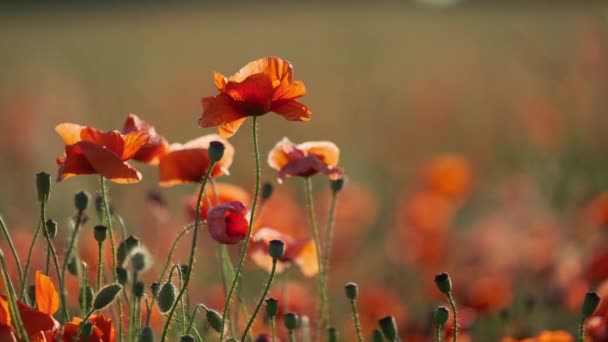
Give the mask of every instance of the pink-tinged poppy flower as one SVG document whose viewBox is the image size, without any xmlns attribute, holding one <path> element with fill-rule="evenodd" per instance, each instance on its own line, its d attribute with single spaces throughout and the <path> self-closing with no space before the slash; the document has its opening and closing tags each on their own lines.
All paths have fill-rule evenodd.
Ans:
<svg viewBox="0 0 608 342">
<path fill-rule="evenodd" d="M 337 167 L 340 150 L 334 143 L 327 141 L 314 141 L 302 143 L 296 145 L 287 138 L 283 137 L 268 154 L 268 163 L 271 168 L 279 171 L 278 179 L 281 183 L 287 176 L 293 176 L 308 177 L 320 173 L 327 175 L 332 179 L 339 179 L 343 174 L 342 170 Z"/>
<path fill-rule="evenodd" d="M 285 246 L 285 251 L 277 264 L 276 271 L 280 273 L 287 269 L 293 264 L 297 265 L 305 277 L 312 277 L 318 273 L 318 260 L 314 240 L 310 239 L 297 240 L 293 237 L 287 234 L 271 228 L 264 227 L 256 231 L 253 235 L 251 241 L 251 250 L 249 254 L 252 260 L 255 264 L 269 272 L 272 267 L 272 257 L 267 253 L 271 240 L 282 240 Z"/>
<path fill-rule="evenodd" d="M 89 126 L 85 126 L 69 123 L 64 123 L 57 126 L 55 130 L 66 143 L 64 156 L 58 157 L 56 161 L 59 168 L 57 182 L 78 175 L 99 174 L 116 183 L 134 183 L 141 181 L 141 174 L 127 162 L 147 143 L 149 135 L 144 132 L 135 132 L 123 134 L 117 131 L 101 131 Z"/>
<path fill-rule="evenodd" d="M 169 152 L 169 145 L 166 139 L 157 133 L 156 129 L 148 123 L 142 120 L 136 114 L 129 114 L 123 126 L 122 134 L 127 134 L 135 132 L 144 132 L 148 134 L 149 138 L 146 144 L 139 149 L 134 155 L 132 159 L 154 165 L 158 164 L 159 158 L 168 152 Z"/>
<path fill-rule="evenodd" d="M 234 155 L 234 147 L 226 140 L 214 134 L 200 137 L 183 144 L 174 143 L 170 145 L 170 151 L 161 157 L 159 163 L 159 180 L 161 186 L 169 186 L 177 184 L 199 182 L 205 175 L 211 163 L 208 154 L 209 145 L 213 141 L 218 141 L 224 144 L 225 148 L 224 154 L 221 160 L 215 164 L 210 176 L 213 177 L 229 174 L 228 170 L 232 163 Z"/>
<path fill-rule="evenodd" d="M 212 208 L 208 213 L 207 217 L 208 229 L 212 238 L 222 244 L 235 244 L 246 238 L 248 230 L 248 222 L 246 217 L 247 209 L 241 202 L 235 201 L 222 204 Z"/>
<path fill-rule="evenodd" d="M 219 132 L 222 137 L 229 137 L 233 135 L 248 116 L 259 116 L 270 112 L 274 112 L 291 121 L 310 121 L 311 111 L 303 104 L 295 100 L 307 94 L 303 81 L 293 81 L 293 67 L 289 62 L 277 57 L 266 57 L 247 64 L 235 74 L 227 78 L 218 72 L 213 73 L 215 84 L 220 94 L 213 97 L 206 97 L 202 98 L 203 113 L 198 126 L 205 127 L 219 126 Z"/>
<path fill-rule="evenodd" d="M 205 194 L 209 199 L 209 201 L 205 200 L 201 200 L 200 213 L 200 219 L 205 220 L 209 209 L 208 203 L 211 203 L 212 206 L 226 203 L 236 201 L 249 205 L 251 202 L 251 195 L 244 189 L 239 186 L 227 183 L 216 183 L 216 187 L 206 187 Z M 195 219 L 196 209 L 196 205 L 198 198 L 197 192 L 186 199 L 186 207 L 189 218 L 193 220 Z M 218 191 L 215 195 L 214 189 Z"/>
</svg>

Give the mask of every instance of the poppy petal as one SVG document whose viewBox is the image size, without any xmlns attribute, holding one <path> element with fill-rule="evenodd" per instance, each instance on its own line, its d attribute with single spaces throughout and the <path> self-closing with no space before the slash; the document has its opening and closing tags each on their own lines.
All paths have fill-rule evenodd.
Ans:
<svg viewBox="0 0 608 342">
<path fill-rule="evenodd" d="M 225 138 L 229 138 L 235 134 L 246 119 L 246 117 L 239 119 L 223 124 L 218 127 L 218 131 L 221 137 Z"/>
<path fill-rule="evenodd" d="M 199 127 L 211 127 L 220 125 L 246 117 L 246 115 L 239 111 L 233 99 L 226 94 L 219 94 L 218 96 L 212 97 L 206 97 L 202 99 L 203 113 L 199 121 Z"/>
<path fill-rule="evenodd" d="M 94 143 L 86 141 L 82 141 L 77 144 L 82 150 L 87 160 L 96 172 L 116 183 L 126 184 L 139 182 L 141 179 L 141 174 L 134 168 L 121 160 L 119 156 L 108 149 Z"/>
<path fill-rule="evenodd" d="M 217 88 L 220 92 L 224 90 L 225 86 L 226 86 L 227 80 L 225 76 L 218 72 L 214 72 L 214 82 Z"/>
<path fill-rule="evenodd" d="M 86 141 L 97 145 L 102 146 L 113 152 L 118 156 L 122 156 L 124 149 L 124 141 L 123 137 L 120 132 L 116 131 L 106 131 L 108 132 L 101 131 L 93 127 L 87 126 L 81 131 L 81 135 L 82 141 Z"/>
<path fill-rule="evenodd" d="M 283 88 L 277 88 L 273 96 L 273 101 L 283 101 L 296 99 L 305 95 L 306 95 L 306 89 L 304 83 L 301 81 L 295 81 L 292 83 L 287 85 Z"/>
<path fill-rule="evenodd" d="M 81 137 L 81 132 L 84 126 L 79 125 L 71 123 L 63 123 L 56 126 L 55 130 L 60 136 L 64 141 L 66 145 L 72 145 L 82 140 Z"/>
<path fill-rule="evenodd" d="M 327 141 L 310 141 L 312 142 L 307 142 L 297 145 L 298 148 L 307 152 L 307 154 L 317 155 L 325 164 L 331 167 L 334 167 L 338 165 L 339 159 L 340 151 L 337 145 L 331 142 Z"/>
<path fill-rule="evenodd" d="M 228 82 L 223 92 L 227 94 L 238 103 L 240 110 L 247 115 L 261 115 L 270 111 L 272 103 L 273 86 L 272 81 L 266 74 L 255 74 L 247 78 L 242 82 Z"/>
<path fill-rule="evenodd" d="M 289 84 L 292 80 L 293 70 L 292 64 L 276 56 L 270 56 L 250 62 L 239 70 L 239 71 L 228 79 L 230 82 L 242 82 L 251 75 L 260 74 L 266 75 L 271 81 L 272 87 L 277 87 L 284 82 Z"/>
<path fill-rule="evenodd" d="M 122 153 L 122 160 L 126 161 L 132 158 L 148 141 L 150 136 L 146 132 L 140 131 L 132 132 L 127 134 L 123 136 L 124 145 Z"/>
<path fill-rule="evenodd" d="M 11 326 L 11 319 L 8 302 L 5 298 L 0 297 L 0 326 Z"/>
<path fill-rule="evenodd" d="M 312 277 L 318 273 L 318 261 L 315 243 L 313 240 L 310 240 L 302 246 L 301 245 L 297 258 L 296 256 L 295 262 L 299 267 L 303 275 L 307 277 Z"/>
<path fill-rule="evenodd" d="M 79 145 L 75 144 L 76 145 L 70 145 L 65 147 L 65 156 L 57 158 L 57 164 L 59 167 L 57 178 L 58 182 L 77 175 L 95 174 L 96 172 L 87 159 Z"/>
<path fill-rule="evenodd" d="M 312 114 L 308 107 L 300 102 L 293 100 L 288 100 L 290 101 L 281 102 L 277 105 L 272 107 L 272 111 L 280 115 L 286 119 L 290 121 L 301 121 L 305 122 L 310 121 L 311 115 Z"/>
<path fill-rule="evenodd" d="M 149 136 L 147 142 L 137 150 L 135 154 L 130 158 L 143 162 L 154 165 L 158 164 L 158 161 L 160 157 L 169 151 L 169 145 L 165 138 L 158 134 L 153 126 L 141 119 L 136 114 L 129 114 L 123 127 L 122 133 L 125 134 L 140 131 L 146 132 Z"/>
<path fill-rule="evenodd" d="M 36 271 L 35 286 L 35 294 L 36 304 L 39 312 L 45 313 L 49 315 L 53 315 L 57 311 L 59 307 L 59 296 L 50 278 L 39 271 Z"/>
<path fill-rule="evenodd" d="M 289 152 L 295 149 L 296 145 L 290 141 L 286 136 L 282 140 L 277 143 L 269 153 L 267 161 L 270 167 L 276 170 L 281 170 L 290 160 L 289 156 Z"/>
<path fill-rule="evenodd" d="M 159 180 L 161 186 L 168 186 L 183 183 L 198 182 L 205 174 L 210 163 L 207 150 L 202 149 L 187 149 L 170 152 L 161 158 L 159 164 Z M 218 170 L 211 173 L 221 173 L 217 167 Z"/>
</svg>

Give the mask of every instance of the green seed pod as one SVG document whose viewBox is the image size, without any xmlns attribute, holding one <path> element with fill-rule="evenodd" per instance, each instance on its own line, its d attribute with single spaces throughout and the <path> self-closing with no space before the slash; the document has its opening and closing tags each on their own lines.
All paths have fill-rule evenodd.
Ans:
<svg viewBox="0 0 608 342">
<path fill-rule="evenodd" d="M 179 268 L 181 274 L 181 278 L 184 279 L 186 276 L 188 272 L 189 266 L 186 264 L 181 264 L 180 263 Z"/>
<path fill-rule="evenodd" d="M 139 338 L 139 342 L 154 342 L 154 334 L 152 329 L 148 326 L 145 326 L 141 331 Z"/>
<path fill-rule="evenodd" d="M 88 321 L 83 323 L 82 323 L 80 327 L 81 331 L 81 338 L 86 341 L 87 341 L 92 334 L 93 332 L 93 327 L 94 329 L 93 323 L 92 323 Z"/>
<path fill-rule="evenodd" d="M 51 238 L 52 239 L 56 237 L 57 235 L 57 226 L 58 226 L 57 222 L 51 219 L 48 219 L 45 223 L 46 231 L 50 239 Z"/>
<path fill-rule="evenodd" d="M 174 285 L 170 282 L 166 282 L 161 288 L 158 295 L 158 307 L 161 313 L 167 313 L 171 309 L 174 304 L 176 300 L 177 295 L 176 293 L 177 291 Z"/>
<path fill-rule="evenodd" d="M 81 192 L 76 193 L 74 197 L 74 203 L 76 208 L 78 212 L 82 212 L 86 210 L 88 206 L 90 196 L 88 192 L 84 191 L 79 191 Z"/>
<path fill-rule="evenodd" d="M 441 292 L 445 294 L 449 294 L 451 291 L 452 287 L 451 280 L 448 274 L 449 273 L 444 272 L 443 273 L 437 274 L 434 279 L 435 282 L 438 288 Z"/>
<path fill-rule="evenodd" d="M 448 320 L 449 316 L 449 311 L 446 307 L 442 306 L 438 306 L 434 311 L 433 317 L 435 324 L 439 326 L 443 326 Z"/>
<path fill-rule="evenodd" d="M 337 342 L 339 337 L 339 334 L 335 327 L 331 327 L 327 329 L 327 341 L 330 342 Z"/>
<path fill-rule="evenodd" d="M 195 340 L 195 338 L 191 335 L 182 335 L 180 338 L 180 342 L 194 342 Z"/>
<path fill-rule="evenodd" d="M 261 190 L 261 197 L 264 201 L 269 199 L 272 195 L 274 191 L 274 187 L 273 187 L 272 183 L 267 182 L 263 184 Z"/>
<path fill-rule="evenodd" d="M 220 332 L 222 328 L 222 315 L 220 314 L 216 311 L 211 309 L 207 309 L 206 314 L 206 318 L 209 324 L 212 328 L 218 332 Z"/>
<path fill-rule="evenodd" d="M 225 148 L 224 144 L 218 141 L 213 141 L 209 143 L 208 155 L 210 160 L 214 162 L 217 162 L 221 160 L 224 154 Z"/>
<path fill-rule="evenodd" d="M 79 272 L 78 267 L 77 260 L 76 258 L 72 253 L 68 261 L 67 268 L 70 274 L 74 275 L 72 276 L 77 276 Z"/>
<path fill-rule="evenodd" d="M 92 307 L 92 303 L 94 298 L 94 292 L 91 286 L 86 286 L 86 288 L 81 287 L 79 291 L 79 303 L 83 297 L 85 301 L 85 305 L 87 310 Z"/>
<path fill-rule="evenodd" d="M 266 305 L 265 310 L 266 308 L 266 315 L 269 317 L 274 317 L 278 314 L 279 308 L 279 303 L 277 299 L 273 298 L 269 298 L 265 300 Z"/>
<path fill-rule="evenodd" d="M 274 259 L 278 259 L 283 256 L 285 250 L 285 246 L 282 240 L 271 240 L 269 244 L 269 255 Z"/>
<path fill-rule="evenodd" d="M 345 291 L 346 297 L 350 300 L 354 300 L 357 298 L 358 294 L 358 286 L 357 284 L 353 282 L 350 282 L 345 285 Z"/>
<path fill-rule="evenodd" d="M 133 294 L 138 298 L 140 298 L 144 296 L 145 290 L 145 285 L 143 282 L 139 281 L 133 285 Z"/>
<path fill-rule="evenodd" d="M 397 325 L 394 317 L 389 315 L 384 317 L 379 320 L 379 324 L 382 331 L 385 337 L 389 340 L 395 340 L 397 337 Z"/>
<path fill-rule="evenodd" d="M 299 318 L 297 314 L 291 312 L 284 315 L 284 323 L 285 327 L 289 330 L 294 330 L 298 327 L 299 323 Z"/>
<path fill-rule="evenodd" d="M 594 292 L 588 292 L 585 297 L 582 307 L 582 315 L 585 319 L 589 317 L 594 313 L 598 306 L 601 300 L 598 294 Z"/>
<path fill-rule="evenodd" d="M 51 175 L 45 172 L 41 172 L 36 175 L 36 186 L 38 194 L 38 200 L 41 202 L 47 202 L 50 195 L 51 189 Z"/>
<path fill-rule="evenodd" d="M 117 260 L 118 264 L 123 265 L 128 255 L 131 251 L 133 248 L 137 247 L 141 244 L 140 243 L 139 239 L 132 235 L 126 239 L 119 244 L 117 248 Z"/>
<path fill-rule="evenodd" d="M 122 289 L 122 285 L 118 284 L 111 284 L 103 287 L 97 294 L 93 302 L 93 309 L 98 310 L 102 310 L 113 302 Z"/>
<path fill-rule="evenodd" d="M 150 287 L 151 289 L 152 294 L 154 298 L 157 298 L 159 294 L 161 288 L 161 284 L 158 282 L 153 282 Z"/>
<path fill-rule="evenodd" d="M 344 178 L 338 178 L 340 179 L 332 180 L 330 182 L 330 187 L 333 193 L 336 193 L 342 190 L 344 186 L 345 181 Z"/>
<path fill-rule="evenodd" d="M 129 279 L 128 273 L 126 269 L 122 267 L 118 266 L 116 269 L 117 280 L 119 284 L 123 285 L 127 284 L 127 283 Z"/>
<path fill-rule="evenodd" d="M 139 246 L 132 249 L 127 258 L 127 262 L 130 264 L 131 268 L 134 272 L 139 272 L 137 273 L 143 272 L 149 268 L 151 264 L 150 258 L 149 254 L 145 248 Z"/>
<path fill-rule="evenodd" d="M 378 329 L 374 329 L 372 333 L 372 337 L 371 338 L 372 342 L 384 342 L 384 339 L 382 334 Z"/>
<path fill-rule="evenodd" d="M 94 228 L 94 236 L 95 240 L 99 243 L 103 243 L 105 240 L 107 236 L 107 232 L 108 228 L 106 226 L 102 225 L 96 225 Z"/>
</svg>

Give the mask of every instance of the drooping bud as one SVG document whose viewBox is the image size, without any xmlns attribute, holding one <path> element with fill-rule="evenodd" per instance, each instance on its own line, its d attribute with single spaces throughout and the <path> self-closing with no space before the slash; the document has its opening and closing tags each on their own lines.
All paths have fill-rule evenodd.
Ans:
<svg viewBox="0 0 608 342">
<path fill-rule="evenodd" d="M 274 188 L 271 182 L 266 182 L 262 185 L 261 192 L 261 199 L 264 201 L 269 199 L 272 195 L 274 191 Z"/>
<path fill-rule="evenodd" d="M 296 330 L 299 324 L 299 316 L 294 313 L 289 312 L 284 315 L 284 323 L 285 327 L 289 330 Z"/>
<path fill-rule="evenodd" d="M 171 309 L 174 304 L 176 300 L 176 293 L 177 291 L 174 285 L 170 282 L 166 282 L 161 288 L 158 295 L 158 306 L 161 313 L 167 313 Z"/>
<path fill-rule="evenodd" d="M 51 189 L 51 175 L 45 172 L 41 172 L 36 175 L 36 186 L 38 194 L 38 200 L 41 202 L 47 202 L 50 195 Z"/>
<path fill-rule="evenodd" d="M 153 282 L 150 287 L 151 289 L 152 294 L 155 299 L 159 294 L 161 288 L 161 284 L 158 282 Z"/>
<path fill-rule="evenodd" d="M 274 317 L 278 314 L 279 308 L 279 303 L 277 299 L 270 297 L 272 298 L 267 298 L 265 301 L 266 305 L 265 310 L 266 308 L 266 314 L 268 318 Z"/>
<path fill-rule="evenodd" d="M 396 339 L 397 337 L 397 325 L 394 317 L 390 315 L 384 317 L 379 320 L 379 324 L 382 331 L 384 335 L 388 340 L 392 341 Z"/>
<path fill-rule="evenodd" d="M 446 295 L 450 293 L 452 288 L 451 280 L 448 274 L 449 273 L 444 272 L 443 273 L 437 274 L 434 279 L 435 282 L 439 290 Z"/>
<path fill-rule="evenodd" d="M 184 279 L 188 271 L 189 267 L 189 265 L 187 264 L 180 264 L 179 267 L 180 272 L 182 279 Z"/>
<path fill-rule="evenodd" d="M 374 329 L 372 333 L 372 339 L 371 337 L 372 342 L 384 342 L 384 339 L 382 334 L 379 329 Z"/>
<path fill-rule="evenodd" d="M 439 326 L 443 326 L 447 321 L 449 317 L 449 311 L 446 307 L 442 306 L 438 306 L 434 311 L 433 317 L 434 321 L 435 324 Z"/>
<path fill-rule="evenodd" d="M 222 316 L 216 311 L 211 309 L 207 309 L 206 312 L 206 318 L 211 327 L 218 332 L 220 332 L 222 328 Z"/>
<path fill-rule="evenodd" d="M 350 300 L 354 300 L 357 298 L 358 294 L 358 286 L 357 284 L 353 282 L 350 282 L 345 285 L 345 291 L 346 297 Z"/>
<path fill-rule="evenodd" d="M 93 302 L 93 309 L 97 310 L 101 310 L 111 304 L 118 295 L 122 289 L 122 285 L 118 284 L 111 284 L 103 287 L 97 294 Z"/>
<path fill-rule="evenodd" d="M 67 266 L 67 268 L 70 274 L 74 275 L 72 276 L 77 276 L 79 271 L 76 257 L 74 255 L 70 255 Z M 82 262 L 85 266 L 86 268 L 86 263 Z"/>
<path fill-rule="evenodd" d="M 90 338 L 93 332 L 94 324 L 88 321 L 81 324 L 83 325 L 80 326 L 81 332 L 81 338 L 86 341 Z"/>
<path fill-rule="evenodd" d="M 52 239 L 56 237 L 57 235 L 57 231 L 58 223 L 55 221 L 51 219 L 48 219 L 45 223 L 46 231 L 50 239 L 51 238 Z"/>
<path fill-rule="evenodd" d="M 339 179 L 331 180 L 330 181 L 330 187 L 333 193 L 336 193 L 342 190 L 344 186 L 345 181 L 344 178 L 337 178 Z"/>
<path fill-rule="evenodd" d="M 282 240 L 271 240 L 269 244 L 269 255 L 274 259 L 278 259 L 283 256 L 285 250 L 285 246 Z"/>
<path fill-rule="evenodd" d="M 217 162 L 221 160 L 224 154 L 225 149 L 225 145 L 221 142 L 217 141 L 211 141 L 209 145 L 208 153 L 209 159 L 213 162 Z"/>
<path fill-rule="evenodd" d="M 594 313 L 598 306 L 601 300 L 599 296 L 596 292 L 588 292 L 585 297 L 582 307 L 582 314 L 585 319 L 589 317 Z"/>
<path fill-rule="evenodd" d="M 96 225 L 94 228 L 94 236 L 95 240 L 99 243 L 103 243 L 105 240 L 107 236 L 107 232 L 108 228 L 106 226 L 102 225 Z"/>
<path fill-rule="evenodd" d="M 76 193 L 74 197 L 74 203 L 76 208 L 78 212 L 82 212 L 86 210 L 88 206 L 90 195 L 88 192 L 84 191 L 79 191 L 81 192 Z"/>
</svg>

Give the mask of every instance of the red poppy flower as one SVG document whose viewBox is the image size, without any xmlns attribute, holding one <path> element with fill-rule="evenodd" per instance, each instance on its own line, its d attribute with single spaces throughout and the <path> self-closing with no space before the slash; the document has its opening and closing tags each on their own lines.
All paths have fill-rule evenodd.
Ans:
<svg viewBox="0 0 608 342">
<path fill-rule="evenodd" d="M 306 177 L 321 173 L 328 175 L 332 179 L 337 179 L 341 177 L 343 173 L 341 169 L 337 167 L 339 159 L 339 149 L 334 143 L 327 141 L 315 141 L 307 142 L 296 145 L 285 137 L 275 145 L 268 155 L 268 163 L 271 168 L 279 171 L 279 182 L 290 176 L 295 176 Z"/>
<path fill-rule="evenodd" d="M 293 68 L 290 63 L 277 57 L 267 57 L 248 63 L 235 74 L 227 78 L 218 72 L 214 73 L 215 84 L 221 94 L 213 97 L 206 97 L 202 98 L 203 114 L 199 121 L 200 127 L 208 127 L 219 126 L 219 132 L 222 137 L 229 137 L 233 135 L 248 116 L 259 116 L 270 112 L 274 112 L 291 121 L 309 121 L 311 113 L 307 106 L 295 100 L 307 93 L 302 81 L 293 81 Z"/>
<path fill-rule="evenodd" d="M 169 186 L 184 183 L 198 182 L 204 177 L 211 162 L 208 155 L 209 144 L 213 141 L 219 141 L 223 143 L 225 147 L 223 158 L 215 164 L 210 176 L 215 177 L 226 174 L 230 174 L 228 170 L 232 163 L 234 154 L 234 147 L 226 140 L 219 137 L 218 135 L 213 134 L 200 137 L 183 144 L 172 144 L 169 152 L 161 157 L 159 163 L 159 178 L 161 186 Z"/>
<path fill-rule="evenodd" d="M 256 231 L 251 240 L 251 251 L 249 255 L 254 263 L 265 270 L 270 271 L 272 266 L 272 258 L 268 253 L 270 241 L 275 240 L 282 240 L 285 246 L 285 251 L 277 264 L 276 271 L 280 274 L 292 264 L 297 265 L 306 277 L 312 277 L 318 273 L 318 260 L 314 240 L 310 239 L 298 240 L 289 235 L 274 229 L 265 227 Z"/>
<path fill-rule="evenodd" d="M 148 134 L 149 138 L 146 144 L 139 149 L 134 155 L 132 159 L 155 165 L 158 164 L 159 158 L 169 151 L 169 145 L 165 138 L 161 136 L 156 132 L 155 128 L 148 123 L 142 120 L 134 114 L 129 114 L 123 126 L 122 134 L 127 134 L 135 132 L 144 132 Z"/>
<path fill-rule="evenodd" d="M 134 183 L 141 180 L 141 174 L 127 162 L 147 143 L 149 135 L 144 132 L 135 132 L 123 134 L 117 131 L 101 131 L 89 126 L 84 126 L 68 123 L 64 123 L 57 126 L 55 130 L 62 138 L 66 144 L 64 156 L 58 157 L 56 161 L 59 168 L 57 181 L 61 181 L 77 175 L 99 174 L 117 183 Z"/>
<path fill-rule="evenodd" d="M 223 244 L 235 244 L 246 238 L 248 230 L 248 222 L 246 217 L 247 209 L 241 202 L 233 201 L 213 207 L 208 213 L 207 220 L 209 232 L 213 239 Z"/>
<path fill-rule="evenodd" d="M 201 202 L 200 211 L 200 219 L 205 220 L 209 209 L 208 203 L 212 203 L 212 205 L 217 205 L 229 202 L 236 201 L 249 205 L 251 202 L 251 195 L 244 189 L 236 185 L 225 183 L 216 183 L 215 189 L 217 190 L 217 196 L 214 191 L 214 187 L 206 187 L 204 195 L 208 197 L 209 201 L 203 199 Z M 186 199 L 186 207 L 188 215 L 193 221 L 195 219 L 196 205 L 198 194 L 194 194 Z"/>
<path fill-rule="evenodd" d="M 112 320 L 103 316 L 103 314 L 99 314 L 90 317 L 88 321 L 93 323 L 93 334 L 85 341 L 84 337 L 80 337 L 79 342 L 114 342 L 116 339 L 116 335 Z M 71 322 L 64 324 L 63 340 L 66 342 L 72 342 L 77 335 L 82 319 L 77 317 L 74 317 Z"/>
<path fill-rule="evenodd" d="M 50 315 L 31 308 L 21 302 L 17 302 L 18 310 L 24 325 L 25 330 L 31 340 L 41 341 L 45 341 L 44 337 L 50 337 L 59 331 L 60 324 Z M 9 312 L 7 299 L 5 295 L 0 295 L 0 337 L 3 337 L 0 340 L 5 341 L 5 336 L 7 341 L 12 341 L 9 337 L 16 334 L 15 332 Z"/>
<path fill-rule="evenodd" d="M 52 316 L 58 309 L 60 304 L 59 300 L 59 296 L 50 278 L 42 273 L 41 271 L 36 271 L 35 286 L 35 295 L 36 303 L 38 311 Z"/>
</svg>

